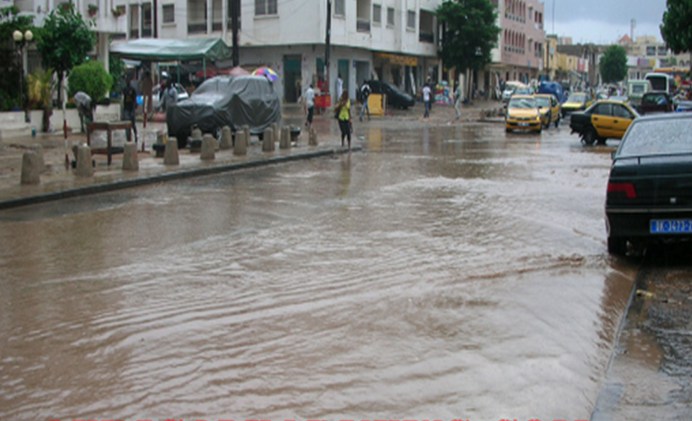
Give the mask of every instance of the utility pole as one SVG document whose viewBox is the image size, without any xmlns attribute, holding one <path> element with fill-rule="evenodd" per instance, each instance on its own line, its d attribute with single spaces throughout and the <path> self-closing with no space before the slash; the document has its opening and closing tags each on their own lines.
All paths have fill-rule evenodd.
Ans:
<svg viewBox="0 0 692 421">
<path fill-rule="evenodd" d="M 325 81 L 327 88 L 327 92 L 330 92 L 329 67 L 330 69 L 330 46 L 331 24 L 331 0 L 327 0 L 326 40 L 325 41 Z"/>
<path fill-rule="evenodd" d="M 232 56 L 233 66 L 235 67 L 239 66 L 239 48 L 238 41 L 238 24 L 240 0 L 231 0 L 231 10 L 232 32 Z"/>
</svg>

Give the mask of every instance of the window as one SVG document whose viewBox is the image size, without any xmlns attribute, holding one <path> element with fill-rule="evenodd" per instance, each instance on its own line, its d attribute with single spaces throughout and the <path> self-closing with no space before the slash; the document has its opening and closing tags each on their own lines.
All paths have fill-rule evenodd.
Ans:
<svg viewBox="0 0 692 421">
<path fill-rule="evenodd" d="M 334 5 L 334 14 L 337 15 L 341 16 L 345 16 L 345 0 L 335 0 Z"/>
<path fill-rule="evenodd" d="M 613 105 L 613 116 L 618 117 L 629 119 L 632 119 L 633 117 L 628 110 L 624 107 L 618 104 L 617 105 Z"/>
<path fill-rule="evenodd" d="M 395 25 L 394 12 L 394 8 L 388 7 L 387 10 L 387 25 L 389 26 L 393 26 Z"/>
<path fill-rule="evenodd" d="M 175 5 L 173 4 L 164 4 L 163 6 L 162 4 L 163 19 L 163 23 L 174 23 L 175 21 Z"/>
<path fill-rule="evenodd" d="M 608 116 L 612 115 L 612 113 L 611 104 L 607 103 L 603 103 L 598 105 L 596 109 L 594 109 L 593 114 L 600 115 L 604 115 Z"/>
<path fill-rule="evenodd" d="M 658 46 L 658 55 L 661 56 L 665 56 L 667 53 L 667 48 L 664 46 Z"/>
<path fill-rule="evenodd" d="M 647 46 L 646 49 L 646 55 L 649 56 L 655 56 L 656 54 L 656 47 L 654 46 Z"/>
<path fill-rule="evenodd" d="M 415 11 L 408 11 L 407 14 L 407 29 L 415 29 L 416 14 Z"/>
<path fill-rule="evenodd" d="M 381 23 L 381 14 L 382 10 L 381 5 L 376 5 L 373 5 L 373 23 Z"/>
<path fill-rule="evenodd" d="M 262 15 L 277 15 L 277 0 L 255 0 L 255 13 L 257 16 Z"/>
</svg>

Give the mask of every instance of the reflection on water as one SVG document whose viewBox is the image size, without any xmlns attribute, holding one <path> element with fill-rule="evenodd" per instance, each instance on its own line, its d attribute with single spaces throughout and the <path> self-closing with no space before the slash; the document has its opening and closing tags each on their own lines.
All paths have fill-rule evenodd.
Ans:
<svg viewBox="0 0 692 421">
<path fill-rule="evenodd" d="M 506 138 L 500 127 L 488 126 L 414 129 L 403 124 L 397 131 L 382 129 L 373 151 L 160 185 L 0 213 L 0 415 L 3 419 L 70 418 L 286 418 L 368 419 L 383 418 L 589 418 L 631 281 L 631 269 L 608 266 L 603 241 L 602 195 L 609 157 L 592 154 L 574 154 L 558 135 L 544 135 L 540 149 L 524 138 Z"/>
</svg>

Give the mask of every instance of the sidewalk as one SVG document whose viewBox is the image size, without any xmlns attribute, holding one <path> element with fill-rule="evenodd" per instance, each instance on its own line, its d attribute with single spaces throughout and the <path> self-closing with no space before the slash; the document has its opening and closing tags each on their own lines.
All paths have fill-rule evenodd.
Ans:
<svg viewBox="0 0 692 421">
<path fill-rule="evenodd" d="M 300 159 L 306 159 L 343 152 L 337 130 L 333 128 L 336 124 L 330 113 L 317 116 L 315 122 L 319 145 L 315 147 L 308 146 L 308 135 L 303 125 L 304 117 L 301 106 L 291 103 L 282 108 L 283 124 L 301 126 L 301 133 L 296 144 L 291 149 L 281 150 L 277 146 L 274 152 L 262 152 L 259 140 L 255 136 L 251 139 L 246 156 L 234 156 L 232 150 L 217 151 L 214 161 L 202 161 L 198 153 L 191 153 L 187 150 L 179 150 L 180 164 L 176 166 L 164 166 L 162 158 L 156 158 L 151 146 L 155 143 L 158 131 L 166 131 L 165 122 L 147 122 L 147 128 L 143 127 L 142 121 L 137 122 L 140 149 L 144 141 L 144 150 L 138 153 L 139 171 L 122 171 L 122 154 L 113 155 L 112 165 L 108 166 L 106 155 L 91 155 L 95 162 L 94 175 L 90 177 L 76 177 L 71 166 L 66 168 L 66 158 L 73 160 L 72 146 L 86 142 L 86 135 L 82 133 L 70 133 L 66 140 L 61 132 L 0 140 L 0 209 L 26 205 L 86 194 L 90 194 L 168 180 L 209 174 Z M 500 103 L 483 101 L 463 108 L 462 120 L 455 120 L 454 107 L 434 104 L 430 119 L 422 119 L 422 106 L 403 111 L 393 110 L 384 116 L 372 118 L 383 120 L 419 120 L 428 124 L 444 124 L 478 121 L 481 109 L 495 107 Z M 42 149 L 45 167 L 38 185 L 20 185 L 22 154 L 38 146 Z M 123 132 L 113 132 L 113 146 L 122 146 L 126 140 Z M 91 141 L 93 145 L 105 144 L 105 133 L 98 132 Z M 352 141 L 353 150 L 361 149 L 357 134 Z M 357 105 L 353 111 L 359 110 Z"/>
</svg>

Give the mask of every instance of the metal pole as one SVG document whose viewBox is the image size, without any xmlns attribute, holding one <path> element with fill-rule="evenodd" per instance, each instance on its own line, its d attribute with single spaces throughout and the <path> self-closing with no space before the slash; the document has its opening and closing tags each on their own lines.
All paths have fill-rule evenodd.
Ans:
<svg viewBox="0 0 692 421">
<path fill-rule="evenodd" d="M 235 67 L 239 66 L 239 54 L 238 25 L 239 21 L 238 17 L 239 13 L 239 0 L 231 0 L 231 8 L 232 30 L 232 56 L 233 66 Z"/>
<path fill-rule="evenodd" d="M 330 46 L 331 24 L 331 0 L 327 0 L 327 16 L 325 48 L 325 81 L 327 88 L 327 92 L 330 92 L 331 85 L 329 80 L 330 56 Z"/>
</svg>

